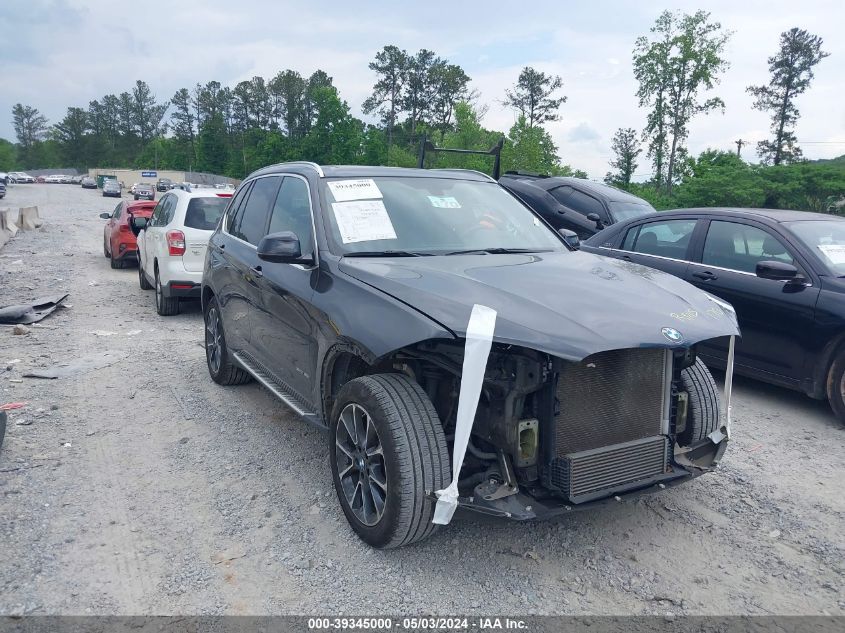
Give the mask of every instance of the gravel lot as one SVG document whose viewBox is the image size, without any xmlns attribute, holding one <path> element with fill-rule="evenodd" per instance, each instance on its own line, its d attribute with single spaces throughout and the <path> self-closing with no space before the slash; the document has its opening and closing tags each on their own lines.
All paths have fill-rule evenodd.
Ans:
<svg viewBox="0 0 845 633">
<path fill-rule="evenodd" d="M 103 257 L 100 212 L 112 210 L 117 201 L 73 185 L 13 185 L 1 206 L 38 205 L 46 224 L 41 231 L 21 233 L 0 251 L 0 306 L 67 291 L 70 305 L 18 336 L 0 327 L 0 402 L 27 401 L 26 408 L 12 413 L 0 459 L 0 614 L 484 614 L 845 614 L 845 493 L 845 432 L 825 403 L 747 380 L 736 379 L 734 439 L 719 471 L 656 496 L 571 515 L 557 521 L 519 524 L 459 514 L 451 526 L 420 545 L 389 552 L 371 551 L 354 537 L 338 506 L 330 478 L 325 437 L 299 420 L 258 385 L 224 388 L 212 383 L 205 367 L 199 306 L 187 306 L 178 317 L 163 319 L 155 314 L 152 293 L 139 290 L 136 269 L 111 270 Z M 20 377 L 26 370 L 111 351 L 120 362 L 78 376 L 49 380 Z"/>
</svg>

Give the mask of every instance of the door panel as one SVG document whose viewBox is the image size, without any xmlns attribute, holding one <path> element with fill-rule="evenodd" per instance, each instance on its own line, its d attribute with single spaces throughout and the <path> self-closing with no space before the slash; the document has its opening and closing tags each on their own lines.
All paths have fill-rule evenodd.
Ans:
<svg viewBox="0 0 845 633">
<path fill-rule="evenodd" d="M 796 381 L 802 379 L 808 339 L 813 330 L 815 307 L 819 292 L 817 287 L 759 278 L 753 272 L 757 261 L 774 260 L 794 262 L 799 265 L 790 249 L 767 228 L 744 223 L 712 220 L 709 224 L 700 263 L 690 263 L 687 280 L 698 287 L 731 303 L 736 311 L 742 336 L 737 340 L 735 362 L 742 367 Z M 727 341 L 719 340 L 712 345 L 701 345 L 701 353 L 724 362 L 727 356 Z"/>
</svg>

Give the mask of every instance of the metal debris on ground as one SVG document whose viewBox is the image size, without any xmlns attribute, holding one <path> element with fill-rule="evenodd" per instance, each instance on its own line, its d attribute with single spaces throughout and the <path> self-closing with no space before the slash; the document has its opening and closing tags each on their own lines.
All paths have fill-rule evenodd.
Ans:
<svg viewBox="0 0 845 633">
<path fill-rule="evenodd" d="M 0 323 L 5 324 L 30 324 L 38 322 L 56 310 L 60 305 L 69 295 L 65 294 L 43 297 L 34 300 L 28 304 L 23 304 L 0 307 Z"/>
</svg>

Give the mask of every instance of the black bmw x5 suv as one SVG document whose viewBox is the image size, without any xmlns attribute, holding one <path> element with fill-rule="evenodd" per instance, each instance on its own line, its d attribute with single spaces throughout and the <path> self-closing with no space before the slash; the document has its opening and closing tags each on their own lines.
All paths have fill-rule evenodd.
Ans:
<svg viewBox="0 0 845 633">
<path fill-rule="evenodd" d="M 729 416 L 721 416 L 714 381 L 695 353 L 698 342 L 737 334 L 735 315 L 728 304 L 671 275 L 618 260 L 571 250 L 550 226 L 495 181 L 477 172 L 366 167 L 321 167 L 312 163 L 287 163 L 253 172 L 238 188 L 208 245 L 202 289 L 207 366 L 213 380 L 226 386 L 256 379 L 302 417 L 328 431 L 330 464 L 339 501 L 355 533 L 374 547 L 396 547 L 425 538 L 459 506 L 517 520 L 546 516 L 683 482 L 713 468 L 724 452 L 729 435 Z"/>
</svg>

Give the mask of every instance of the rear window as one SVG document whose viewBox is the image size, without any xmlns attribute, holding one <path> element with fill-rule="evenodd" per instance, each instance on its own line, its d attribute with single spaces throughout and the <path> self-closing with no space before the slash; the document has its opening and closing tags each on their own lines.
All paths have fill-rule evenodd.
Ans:
<svg viewBox="0 0 845 633">
<path fill-rule="evenodd" d="M 204 230 L 214 230 L 230 198 L 213 197 L 215 198 L 194 198 L 189 201 L 186 213 L 185 222 L 186 227 Z"/>
</svg>

